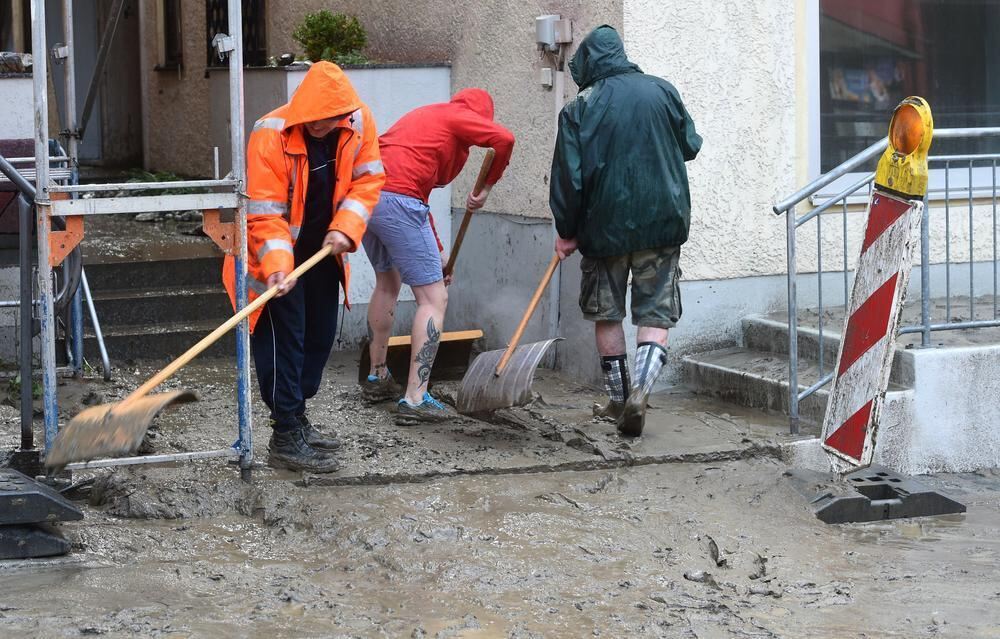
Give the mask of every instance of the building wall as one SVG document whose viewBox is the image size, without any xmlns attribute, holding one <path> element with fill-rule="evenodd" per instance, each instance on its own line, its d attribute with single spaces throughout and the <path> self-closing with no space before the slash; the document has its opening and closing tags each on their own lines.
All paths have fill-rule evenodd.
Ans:
<svg viewBox="0 0 1000 639">
<path fill-rule="evenodd" d="M 701 154 L 689 166 L 692 197 L 692 230 L 682 263 L 687 280 L 720 279 L 777 273 L 785 271 L 784 223 L 770 212 L 773 202 L 800 187 L 806 156 L 799 141 L 801 124 L 796 114 L 808 110 L 803 100 L 805 79 L 798 65 L 799 14 L 805 3 L 789 0 L 749 3 L 721 3 L 710 0 L 625 0 L 624 9 L 626 44 L 630 57 L 647 72 L 671 80 L 679 91 L 705 141 Z"/>
<path fill-rule="evenodd" d="M 206 19 L 205 2 L 201 0 L 182 0 L 181 23 L 184 66 L 179 70 L 153 70 L 158 63 L 157 0 L 139 0 L 142 35 L 140 39 L 144 94 L 143 110 L 144 140 L 144 164 L 150 169 L 171 171 L 184 175 L 210 176 L 213 168 L 212 149 L 209 141 L 210 101 L 209 80 L 205 74 L 206 54 Z"/>
<path fill-rule="evenodd" d="M 552 12 L 574 20 L 574 36 L 577 43 L 594 27 L 606 23 L 622 28 L 622 0 L 573 0 L 530 2 L 499 0 L 459 3 L 436 0 L 388 0 L 376 3 L 357 0 L 303 0 L 292 3 L 269 3 L 268 44 L 271 54 L 301 50 L 290 35 L 303 15 L 321 8 L 356 15 L 369 32 L 368 56 L 381 61 L 412 62 L 451 62 L 453 90 L 475 86 L 489 90 L 496 100 L 496 118 L 516 134 L 517 146 L 505 179 L 494 189 L 486 208 L 491 211 L 524 216 L 548 217 L 548 174 L 555 131 L 555 95 L 537 82 L 542 66 L 535 44 L 534 17 Z M 475 172 L 470 170 L 455 182 L 453 204 L 460 206 L 473 181 Z M 567 94 L 576 94 L 571 80 L 567 79 Z"/>
</svg>

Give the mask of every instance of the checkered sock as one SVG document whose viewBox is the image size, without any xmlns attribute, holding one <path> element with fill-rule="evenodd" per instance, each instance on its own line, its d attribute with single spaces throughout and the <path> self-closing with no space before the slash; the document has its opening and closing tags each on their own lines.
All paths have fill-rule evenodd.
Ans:
<svg viewBox="0 0 1000 639">
<path fill-rule="evenodd" d="M 650 393 L 661 370 L 667 359 L 667 351 L 663 346 L 655 342 L 644 342 L 638 344 L 637 349 L 633 390 L 639 390 L 646 395 Z"/>
<path fill-rule="evenodd" d="M 627 358 L 627 354 L 611 356 L 603 356 L 601 359 L 601 365 L 604 375 L 605 387 L 612 402 L 621 403 L 625 401 L 627 391 L 630 387 Z"/>
</svg>

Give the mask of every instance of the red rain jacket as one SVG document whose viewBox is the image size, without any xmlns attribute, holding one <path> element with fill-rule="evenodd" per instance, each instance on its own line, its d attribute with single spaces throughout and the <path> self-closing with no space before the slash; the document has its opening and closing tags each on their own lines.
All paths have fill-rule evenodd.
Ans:
<svg viewBox="0 0 1000 639">
<path fill-rule="evenodd" d="M 432 190 L 451 183 L 460 172 L 468 159 L 470 146 L 493 148 L 496 154 L 486 182 L 491 186 L 498 182 L 509 162 L 516 139 L 509 130 L 493 121 L 494 112 L 493 99 L 484 89 L 470 88 L 457 92 L 448 103 L 433 104 L 415 109 L 404 116 L 378 138 L 382 160 L 386 173 L 386 181 L 383 190 L 417 198 L 426 203 Z"/>
</svg>

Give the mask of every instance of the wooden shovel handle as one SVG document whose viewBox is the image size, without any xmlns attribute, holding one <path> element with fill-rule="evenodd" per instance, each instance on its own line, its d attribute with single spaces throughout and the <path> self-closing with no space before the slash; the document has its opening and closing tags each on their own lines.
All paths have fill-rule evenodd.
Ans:
<svg viewBox="0 0 1000 639">
<path fill-rule="evenodd" d="M 471 209 L 466 208 L 465 213 L 451 251 L 448 262 L 444 269 L 443 273 L 446 277 L 452 275 L 457 257 L 473 214 Z M 486 152 L 484 159 L 473 190 L 473 195 L 478 195 L 485 186 L 486 179 L 491 169 L 495 154 L 495 149 L 489 148 Z"/>
<path fill-rule="evenodd" d="M 508 346 L 496 368 L 495 372 L 495 376 L 499 377 L 502 373 L 518 345 L 525 330 L 546 288 L 559 264 L 560 260 L 559 255 L 553 255 L 548 267 L 533 296 L 526 311 L 521 320 Z"/>
<path fill-rule="evenodd" d="M 248 317 L 260 308 L 276 295 L 279 287 L 274 285 L 240 311 L 169 364 L 123 400 L 119 406 L 123 406 L 145 395 L 172 375 L 228 332 L 240 322 Z M 292 271 L 286 279 L 297 279 L 321 260 L 331 254 L 332 246 L 327 245 Z"/>
</svg>

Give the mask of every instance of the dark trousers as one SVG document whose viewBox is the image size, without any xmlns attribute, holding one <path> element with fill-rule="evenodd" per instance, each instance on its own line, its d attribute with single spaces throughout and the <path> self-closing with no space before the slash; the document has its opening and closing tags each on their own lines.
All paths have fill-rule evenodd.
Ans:
<svg viewBox="0 0 1000 639">
<path fill-rule="evenodd" d="M 250 339 L 261 395 L 278 427 L 287 426 L 296 422 L 296 417 L 305 414 L 307 400 L 315 396 L 320 387 L 323 371 L 335 341 L 339 306 L 339 285 L 341 278 L 339 266 L 333 258 L 325 258 L 299 279 L 294 288 L 284 296 L 272 299 L 265 306 Z"/>
</svg>

